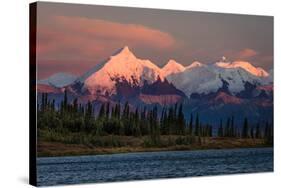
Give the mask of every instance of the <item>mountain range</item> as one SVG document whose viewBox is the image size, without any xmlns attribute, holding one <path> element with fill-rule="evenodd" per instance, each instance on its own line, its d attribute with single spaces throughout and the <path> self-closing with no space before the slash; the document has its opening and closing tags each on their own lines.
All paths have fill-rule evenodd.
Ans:
<svg viewBox="0 0 281 188">
<path fill-rule="evenodd" d="M 273 71 L 266 72 L 262 67 L 256 67 L 249 62 L 243 61 L 228 62 L 224 56 L 220 61 L 209 64 L 204 64 L 197 61 L 188 66 L 184 66 L 171 58 L 164 67 L 160 68 L 150 60 L 137 58 L 127 45 L 116 52 L 106 60 L 88 71 L 79 77 L 66 73 L 57 73 L 46 79 L 37 81 L 37 90 L 39 94 L 45 92 L 58 101 L 62 98 L 64 92 L 66 89 L 72 98 L 77 98 L 81 103 L 85 103 L 89 101 L 98 102 L 128 102 L 132 105 L 158 105 L 163 106 L 175 104 L 180 102 L 184 104 L 186 115 L 193 113 L 205 114 L 205 116 L 212 116 L 220 113 L 227 115 L 239 113 L 260 119 L 264 117 L 267 118 L 271 116 L 273 109 Z M 209 117 L 206 121 L 211 121 Z"/>
</svg>

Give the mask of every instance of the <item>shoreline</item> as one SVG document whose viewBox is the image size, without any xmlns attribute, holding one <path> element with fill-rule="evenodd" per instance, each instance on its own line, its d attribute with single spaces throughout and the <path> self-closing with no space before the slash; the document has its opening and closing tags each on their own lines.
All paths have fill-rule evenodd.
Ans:
<svg viewBox="0 0 281 188">
<path fill-rule="evenodd" d="M 273 148 L 273 146 L 265 144 L 262 139 L 257 140 L 245 139 L 218 138 L 208 138 L 206 142 L 200 145 L 196 144 L 197 145 L 176 145 L 165 147 L 153 147 L 135 146 L 113 147 L 94 147 L 88 146 L 81 144 L 68 144 L 57 142 L 39 141 L 37 148 L 38 149 L 37 153 L 37 157 L 57 157 L 78 156 L 95 155 L 118 154 L 127 153 L 146 152 L 150 152 L 173 151 L 191 151 L 200 150 L 223 149 L 256 148 L 269 147 Z"/>
<path fill-rule="evenodd" d="M 244 149 L 261 148 L 274 148 L 271 146 L 256 146 L 258 147 L 252 146 L 254 147 L 242 147 L 224 148 L 206 148 L 190 149 L 168 150 L 169 149 L 161 150 L 156 150 L 159 148 L 155 148 L 155 150 L 148 150 L 128 151 L 112 153 L 96 153 L 90 154 L 92 153 L 86 154 L 87 153 L 83 154 L 71 155 L 67 155 L 49 156 L 37 156 L 37 158 L 46 158 L 59 157 L 63 157 L 88 156 L 92 156 L 109 155 L 120 154 L 137 153 L 143 153 L 160 152 L 169 152 L 188 151 L 193 151 L 210 150 L 223 150 L 240 149 Z"/>
</svg>

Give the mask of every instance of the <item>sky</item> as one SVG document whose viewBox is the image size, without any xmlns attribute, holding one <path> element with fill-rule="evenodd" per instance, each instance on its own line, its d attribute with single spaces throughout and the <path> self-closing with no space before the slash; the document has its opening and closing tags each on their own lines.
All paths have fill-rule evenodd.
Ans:
<svg viewBox="0 0 281 188">
<path fill-rule="evenodd" d="M 223 55 L 230 61 L 240 60 L 248 61 L 254 65 L 269 70 L 273 68 L 273 17 L 267 16 L 240 15 L 234 14 L 221 14 L 186 11 L 151 9 L 87 5 L 39 2 L 37 12 L 37 48 L 38 78 L 42 79 L 59 72 L 68 72 L 76 75 L 80 75 L 106 59 L 116 51 L 124 46 L 128 46 L 133 53 L 140 59 L 149 59 L 160 67 L 164 66 L 169 59 L 173 59 L 185 66 L 190 64 L 195 61 L 207 64 L 213 63 L 220 60 Z"/>
</svg>

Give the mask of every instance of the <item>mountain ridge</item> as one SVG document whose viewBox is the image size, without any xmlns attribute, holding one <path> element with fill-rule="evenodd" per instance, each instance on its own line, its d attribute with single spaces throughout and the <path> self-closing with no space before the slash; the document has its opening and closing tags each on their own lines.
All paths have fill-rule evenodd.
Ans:
<svg viewBox="0 0 281 188">
<path fill-rule="evenodd" d="M 251 63 L 242 61 L 227 62 L 225 58 L 212 64 L 206 64 L 196 61 L 185 67 L 173 59 L 171 59 L 161 68 L 149 60 L 145 59 L 140 59 L 130 50 L 128 46 L 124 46 L 111 55 L 110 57 L 85 73 L 82 76 L 74 78 L 69 82 L 59 85 L 62 87 L 74 85 L 79 85 L 79 92 L 86 93 L 93 95 L 101 95 L 108 96 L 117 95 L 117 83 L 126 82 L 131 87 L 142 87 L 146 83 L 151 84 L 155 83 L 159 79 L 162 81 L 167 81 L 179 90 L 185 93 L 186 96 L 190 96 L 192 93 L 205 94 L 219 90 L 223 85 L 223 80 L 228 83 L 229 91 L 234 95 L 244 90 L 245 88 L 245 83 L 249 83 L 261 86 L 272 82 L 272 77 L 262 68 L 253 66 Z M 45 84 L 55 86 L 45 80 L 38 81 L 39 84 Z"/>
</svg>

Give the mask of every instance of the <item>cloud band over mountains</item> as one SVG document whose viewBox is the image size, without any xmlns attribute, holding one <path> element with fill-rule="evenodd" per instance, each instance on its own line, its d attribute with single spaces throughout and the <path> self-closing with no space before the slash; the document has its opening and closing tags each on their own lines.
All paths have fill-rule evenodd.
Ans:
<svg viewBox="0 0 281 188">
<path fill-rule="evenodd" d="M 123 45 L 128 45 L 132 47 L 143 47 L 154 48 L 163 50 L 164 49 L 173 48 L 176 44 L 175 38 L 168 33 L 152 28 L 141 25 L 133 24 L 125 24 L 108 21 L 107 20 L 93 19 L 81 17 L 54 16 L 51 20 L 55 23 L 55 27 L 50 28 L 46 27 L 40 27 L 38 31 L 38 53 L 40 56 L 51 57 L 61 59 L 59 58 L 69 57 L 70 54 L 75 54 L 75 59 L 84 58 L 91 58 L 104 57 L 110 49 L 116 49 Z"/>
</svg>

